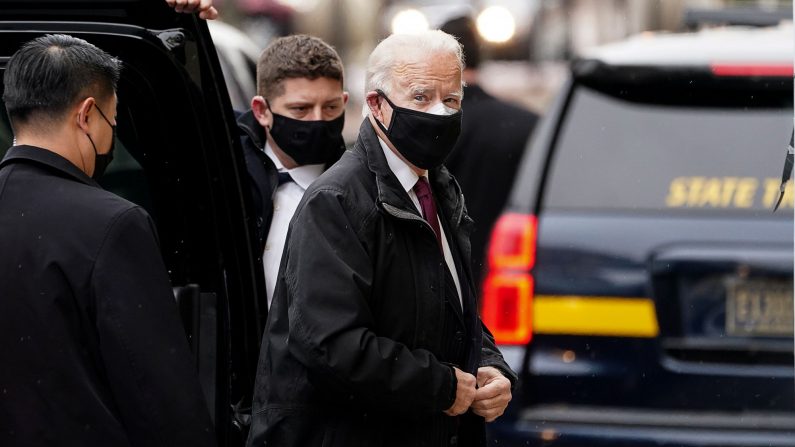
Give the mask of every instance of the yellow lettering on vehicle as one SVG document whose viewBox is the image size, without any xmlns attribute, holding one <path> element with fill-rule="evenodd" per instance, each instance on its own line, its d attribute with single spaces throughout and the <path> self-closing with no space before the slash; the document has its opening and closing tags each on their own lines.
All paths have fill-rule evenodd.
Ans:
<svg viewBox="0 0 795 447">
<path fill-rule="evenodd" d="M 722 195 L 720 205 L 723 209 L 729 206 L 732 198 L 736 189 L 737 184 L 739 179 L 736 177 L 724 177 Z"/>
<path fill-rule="evenodd" d="M 699 200 L 705 180 L 705 177 L 691 177 L 689 183 L 689 190 L 688 195 L 687 206 L 692 207 L 698 206 Z"/>
<path fill-rule="evenodd" d="M 753 206 L 754 196 L 756 192 L 758 184 L 758 180 L 755 178 L 742 178 L 739 183 L 735 195 L 734 206 L 738 208 L 749 208 Z"/>
<path fill-rule="evenodd" d="M 700 208 L 708 205 L 712 207 L 717 207 L 721 206 L 721 192 L 722 184 L 721 179 L 715 178 L 711 178 L 706 180 L 698 205 Z"/>
<path fill-rule="evenodd" d="M 772 209 L 777 201 L 780 194 L 780 179 L 770 178 L 766 178 L 764 184 L 763 207 Z M 785 193 L 780 206 L 782 208 L 793 208 L 793 183 L 791 181 L 786 184 Z"/>
<path fill-rule="evenodd" d="M 778 198 L 779 190 L 779 181 L 773 178 L 759 179 L 752 177 L 713 177 L 693 176 L 691 177 L 678 177 L 671 180 L 665 202 L 667 207 L 704 208 L 736 208 L 745 209 L 755 207 L 772 208 Z M 782 207 L 793 208 L 793 190 L 791 182 L 786 189 L 785 196 L 782 203 Z"/>
<path fill-rule="evenodd" d="M 672 180 L 670 186 L 669 193 L 666 199 L 666 205 L 670 207 L 679 207 L 685 205 L 687 198 L 687 187 L 686 178 L 680 177 Z"/>
</svg>

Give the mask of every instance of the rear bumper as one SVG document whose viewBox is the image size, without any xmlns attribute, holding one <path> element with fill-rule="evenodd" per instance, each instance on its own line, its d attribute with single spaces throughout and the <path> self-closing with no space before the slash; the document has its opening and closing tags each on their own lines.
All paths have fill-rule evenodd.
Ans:
<svg viewBox="0 0 795 447">
<path fill-rule="evenodd" d="M 795 447 L 795 413 L 716 413 L 648 410 L 644 409 L 623 409 L 599 407 L 572 407 L 540 406 L 520 411 L 518 419 L 495 422 L 490 428 L 490 435 L 495 445 L 506 446 L 626 446 L 642 447 L 647 446 L 705 446 L 749 447 L 754 446 L 785 447 Z"/>
</svg>

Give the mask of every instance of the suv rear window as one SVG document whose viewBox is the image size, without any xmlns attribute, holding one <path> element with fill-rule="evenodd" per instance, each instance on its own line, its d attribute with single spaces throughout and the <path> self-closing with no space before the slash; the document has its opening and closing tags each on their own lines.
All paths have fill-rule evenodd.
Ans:
<svg viewBox="0 0 795 447">
<path fill-rule="evenodd" d="M 792 127 L 792 92 L 783 92 L 775 102 L 767 99 L 755 100 L 753 91 L 726 91 L 715 95 L 715 103 L 709 104 L 702 95 L 694 104 L 694 98 L 673 99 L 663 91 L 649 94 L 649 85 L 645 89 L 643 101 L 628 100 L 581 85 L 573 93 L 565 122 L 562 126 L 549 173 L 543 205 L 546 210 L 600 210 L 651 211 L 684 210 L 692 212 L 770 212 L 779 195 L 780 177 Z M 790 181 L 782 206 L 792 208 L 792 185 Z M 647 101 L 655 95 L 660 95 L 660 101 Z"/>
</svg>

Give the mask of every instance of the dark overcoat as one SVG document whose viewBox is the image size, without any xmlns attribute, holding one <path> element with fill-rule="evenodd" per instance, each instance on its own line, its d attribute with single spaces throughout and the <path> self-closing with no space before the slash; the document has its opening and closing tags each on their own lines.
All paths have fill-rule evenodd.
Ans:
<svg viewBox="0 0 795 447">
<path fill-rule="evenodd" d="M 30 146 L 17 146 L 10 149 L 0 166 L 0 445 L 5 447 L 28 446 L 208 446 L 216 444 L 212 425 L 160 253 L 153 222 L 143 209 L 105 190 L 66 159 L 50 151 Z"/>
<path fill-rule="evenodd" d="M 484 445 L 484 420 L 472 414 L 451 418 L 442 413 L 454 403 L 456 383 L 452 365 L 474 374 L 479 366 L 495 366 L 513 381 L 515 377 L 480 322 L 468 262 L 469 251 L 468 232 L 471 225 L 457 184 L 442 166 L 429 174 L 438 209 L 456 259 L 464 302 L 463 311 L 446 278 L 447 268 L 431 227 L 423 219 L 390 169 L 370 121 L 364 120 L 357 144 L 307 190 L 291 223 L 276 290 L 265 331 L 255 387 L 252 426 L 248 445 L 289 446 L 425 446 Z"/>
</svg>

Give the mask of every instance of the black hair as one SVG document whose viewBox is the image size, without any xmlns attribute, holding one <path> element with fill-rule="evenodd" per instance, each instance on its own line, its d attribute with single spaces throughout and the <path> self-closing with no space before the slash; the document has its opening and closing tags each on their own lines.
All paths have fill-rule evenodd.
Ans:
<svg viewBox="0 0 795 447">
<path fill-rule="evenodd" d="M 115 93 L 120 74 L 121 64 L 119 60 L 84 40 L 67 35 L 55 34 L 40 37 L 25 43 L 12 57 L 9 61 L 4 74 L 4 90 L 3 99 L 12 125 L 26 124 L 33 118 L 47 122 L 55 122 L 61 120 L 69 107 L 85 97 L 93 96 L 102 101 Z"/>
<path fill-rule="evenodd" d="M 474 21 L 470 16 L 460 16 L 452 19 L 446 22 L 440 29 L 444 32 L 457 38 L 463 49 L 465 63 L 467 68 L 476 68 L 480 65 L 481 57 L 480 50 L 481 42 L 477 33 Z"/>
</svg>

